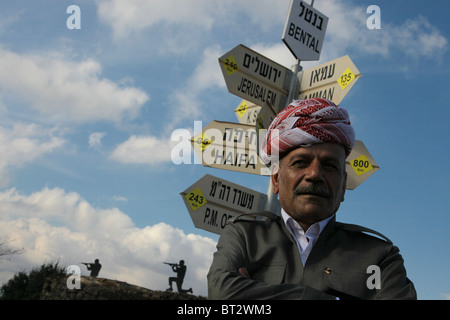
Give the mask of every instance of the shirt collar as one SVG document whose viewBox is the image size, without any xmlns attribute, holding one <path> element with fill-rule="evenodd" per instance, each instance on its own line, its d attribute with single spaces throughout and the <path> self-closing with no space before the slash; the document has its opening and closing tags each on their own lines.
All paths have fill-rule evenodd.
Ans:
<svg viewBox="0 0 450 320">
<path fill-rule="evenodd" d="M 311 225 L 305 233 L 303 229 L 289 214 L 284 211 L 284 209 L 281 209 L 281 213 L 286 226 L 291 234 L 295 234 L 297 232 L 293 229 L 295 228 L 300 233 L 313 238 L 317 239 L 330 220 L 335 216 L 333 215 L 327 218 L 317 222 Z"/>
</svg>

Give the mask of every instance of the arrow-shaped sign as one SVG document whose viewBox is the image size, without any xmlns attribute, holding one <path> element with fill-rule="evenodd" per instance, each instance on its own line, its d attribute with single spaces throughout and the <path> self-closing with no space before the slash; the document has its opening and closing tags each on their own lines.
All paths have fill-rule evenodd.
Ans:
<svg viewBox="0 0 450 320">
<path fill-rule="evenodd" d="M 262 105 L 266 102 L 276 110 L 285 107 L 290 81 L 292 77 L 292 71 L 254 51 L 242 45 L 239 45 L 219 58 L 221 69 L 229 92 L 257 105 Z"/>
<path fill-rule="evenodd" d="M 346 166 L 347 178 L 347 189 L 353 190 L 377 171 L 380 169 L 380 168 L 365 146 L 363 142 L 357 139 L 355 145 L 351 153 L 347 158 Z"/>
<path fill-rule="evenodd" d="M 239 105 L 234 111 L 239 122 L 243 124 L 254 125 L 258 122 L 260 122 L 259 129 L 264 129 L 268 127 L 272 121 L 276 116 L 275 112 L 267 103 L 262 106 L 257 106 L 256 104 L 243 100 Z M 266 125 L 261 125 L 264 123 Z"/>
<path fill-rule="evenodd" d="M 330 61 L 309 69 L 303 71 L 300 86 L 300 90 L 299 99 L 320 98 L 331 100 L 338 106 L 342 100 L 359 78 L 361 74 L 348 56 L 345 56 L 340 58 Z"/>
<path fill-rule="evenodd" d="M 217 121 L 213 121 L 200 131 L 191 139 L 194 150 L 201 160 L 203 166 L 211 167 L 221 169 L 261 175 L 265 175 L 269 174 L 268 169 L 259 157 L 257 153 L 257 133 L 255 126 L 228 122 Z"/>
<path fill-rule="evenodd" d="M 244 213 L 256 212 L 264 209 L 265 202 L 267 201 L 267 196 L 258 192 L 216 177 L 207 174 L 184 191 L 180 193 L 192 219 L 196 228 L 198 228 L 215 233 L 220 234 L 228 219 Z"/>
<path fill-rule="evenodd" d="M 254 125 L 256 122 L 259 111 L 260 113 L 261 106 L 256 105 L 255 103 L 249 102 L 244 99 L 241 102 L 238 106 L 234 111 L 236 115 L 238 121 L 243 124 Z"/>
<path fill-rule="evenodd" d="M 328 17 L 327 17 L 304 1 L 298 0 L 292 0 L 282 39 L 286 45 L 296 58 L 303 61 L 319 60 L 328 22 Z"/>
</svg>

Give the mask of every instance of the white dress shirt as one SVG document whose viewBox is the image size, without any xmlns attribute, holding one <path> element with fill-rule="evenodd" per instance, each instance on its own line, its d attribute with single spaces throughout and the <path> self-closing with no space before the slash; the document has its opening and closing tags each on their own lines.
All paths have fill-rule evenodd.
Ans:
<svg viewBox="0 0 450 320">
<path fill-rule="evenodd" d="M 300 254 L 303 265 L 305 264 L 314 244 L 325 227 L 334 215 L 330 217 L 312 224 L 305 233 L 302 227 L 291 217 L 282 209 L 281 210 L 282 216 L 287 228 L 295 240 Z"/>
</svg>

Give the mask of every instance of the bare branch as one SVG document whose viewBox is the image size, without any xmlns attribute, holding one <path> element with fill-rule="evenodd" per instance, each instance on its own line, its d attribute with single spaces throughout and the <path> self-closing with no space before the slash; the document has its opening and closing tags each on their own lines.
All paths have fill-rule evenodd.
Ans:
<svg viewBox="0 0 450 320">
<path fill-rule="evenodd" d="M 21 254 L 26 251 L 23 249 L 25 248 L 18 249 L 12 248 L 9 246 L 7 244 L 13 241 L 9 236 L 3 236 L 1 237 L 0 238 L 0 259 L 1 259 L 6 256 L 9 256 L 17 254 Z"/>
</svg>

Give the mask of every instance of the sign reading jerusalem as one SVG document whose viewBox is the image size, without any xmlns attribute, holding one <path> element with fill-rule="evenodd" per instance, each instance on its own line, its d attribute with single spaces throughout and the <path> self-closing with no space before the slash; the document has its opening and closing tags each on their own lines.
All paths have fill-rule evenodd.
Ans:
<svg viewBox="0 0 450 320">
<path fill-rule="evenodd" d="M 280 110 L 285 107 L 289 88 L 289 84 L 292 77 L 292 72 L 283 66 L 242 45 L 239 45 L 219 58 L 221 69 L 229 92 L 238 96 L 248 101 L 260 106 L 266 103 L 276 110 Z"/>
<path fill-rule="evenodd" d="M 300 0 L 292 0 L 282 39 L 294 56 L 298 59 L 304 61 L 312 61 L 319 60 L 328 22 L 328 18 L 320 12 L 305 2 Z"/>
</svg>

